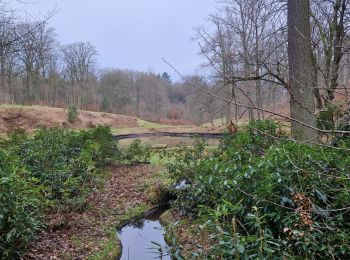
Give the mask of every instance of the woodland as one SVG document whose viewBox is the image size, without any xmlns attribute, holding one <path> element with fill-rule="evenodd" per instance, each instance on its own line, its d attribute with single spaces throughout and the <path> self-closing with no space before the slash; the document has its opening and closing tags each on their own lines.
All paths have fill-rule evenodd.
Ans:
<svg viewBox="0 0 350 260">
<path fill-rule="evenodd" d="M 66 45 L 60 44 L 54 28 L 49 26 L 51 14 L 43 19 L 29 21 L 17 16 L 5 1 L 0 1 L 0 101 L 3 106 L 41 106 L 67 108 L 67 120 L 63 127 L 44 127 L 34 130 L 19 128 L 0 135 L 0 259 L 120 259 L 124 259 L 123 241 L 116 232 L 159 206 L 167 208 L 159 218 L 168 247 L 164 248 L 154 240 L 151 249 L 156 251 L 158 259 L 350 259 L 350 105 L 349 100 L 350 0 L 229 0 L 217 1 L 217 7 L 193 33 L 193 42 L 198 45 L 198 54 L 205 60 L 198 75 L 185 75 L 168 60 L 163 60 L 180 79 L 174 81 L 167 72 L 146 72 L 98 67 L 98 49 L 90 42 L 77 42 Z M 107 125 L 91 125 L 88 130 L 73 128 L 81 110 L 85 110 L 129 116 L 142 123 L 146 133 L 165 133 L 163 120 L 174 120 L 169 133 L 176 134 L 176 122 L 188 123 L 178 131 L 189 131 L 193 134 L 215 130 L 220 136 L 217 145 L 209 145 L 208 140 L 196 138 L 193 145 L 164 146 L 137 139 L 125 145 L 117 134 L 123 129 L 113 129 Z M 140 134 L 130 127 L 123 130 L 127 134 Z"/>
</svg>

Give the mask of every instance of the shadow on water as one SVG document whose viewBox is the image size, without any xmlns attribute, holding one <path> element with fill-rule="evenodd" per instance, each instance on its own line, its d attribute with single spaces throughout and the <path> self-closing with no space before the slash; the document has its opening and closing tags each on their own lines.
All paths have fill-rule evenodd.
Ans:
<svg viewBox="0 0 350 260">
<path fill-rule="evenodd" d="M 163 213 L 168 209 L 165 207 L 160 207 L 146 213 L 143 218 L 131 222 L 124 226 L 118 233 L 120 239 L 122 244 L 122 251 L 121 260 L 144 260 L 161 259 L 166 260 L 171 259 L 169 252 L 170 251 L 168 245 L 166 244 L 164 236 L 165 232 L 163 228 L 160 223 L 159 219 L 162 213 Z"/>
</svg>

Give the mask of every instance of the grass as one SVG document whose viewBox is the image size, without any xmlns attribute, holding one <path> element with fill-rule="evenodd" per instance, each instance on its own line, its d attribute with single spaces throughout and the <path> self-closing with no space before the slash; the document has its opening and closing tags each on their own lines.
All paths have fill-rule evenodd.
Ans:
<svg viewBox="0 0 350 260">
<path fill-rule="evenodd" d="M 25 105 L 9 104 L 2 104 L 1 103 L 0 108 L 6 108 L 21 109 L 23 108 L 24 109 L 36 108 L 41 109 L 46 108 L 48 107 L 38 105 L 34 105 L 30 106 Z"/>
<path fill-rule="evenodd" d="M 223 122 L 221 118 L 218 119 L 216 119 L 212 122 L 214 123 L 214 127 L 221 127 L 226 125 L 226 121 L 227 120 L 223 119 Z M 208 122 L 203 124 L 199 127 L 207 128 L 211 128 L 213 126 L 211 122 Z M 224 122 L 224 124 L 221 123 Z"/>
<path fill-rule="evenodd" d="M 130 127 L 128 128 L 113 128 L 111 129 L 112 133 L 113 134 L 128 133 L 130 132 L 131 134 L 132 132 L 134 129 L 135 128 L 130 128 Z"/>
<path fill-rule="evenodd" d="M 226 119 L 218 118 L 220 119 L 216 119 L 212 122 L 214 123 L 214 127 L 222 127 L 227 125 L 229 123 L 226 123 Z M 236 123 L 239 128 L 241 128 L 245 126 L 249 123 L 247 119 L 241 119 Z M 202 128 L 210 128 L 212 127 L 212 123 L 210 122 L 208 122 L 201 125 Z M 224 122 L 224 124 L 221 123 Z"/>
<path fill-rule="evenodd" d="M 146 128 L 161 128 L 170 127 L 167 125 L 165 125 L 151 122 L 140 119 L 138 119 L 138 121 L 139 127 Z"/>
<path fill-rule="evenodd" d="M 169 173 L 165 170 L 160 170 L 150 179 L 145 182 L 145 191 L 147 192 L 148 189 L 152 187 L 155 183 L 160 183 L 165 186 L 172 184 L 173 182 L 169 175 Z"/>
<path fill-rule="evenodd" d="M 175 159 L 175 157 L 168 152 L 175 150 L 175 148 L 169 148 L 165 150 L 160 150 L 156 152 L 152 152 L 151 154 L 150 161 L 151 165 L 164 166 L 165 166 L 169 163 L 173 162 Z"/>
<path fill-rule="evenodd" d="M 137 119 L 138 125 L 137 127 L 119 128 L 113 128 L 112 131 L 113 134 L 122 134 L 135 133 L 140 132 L 140 133 L 144 132 L 143 129 L 157 129 L 170 127 L 171 126 L 155 123 L 140 119 Z"/>
</svg>

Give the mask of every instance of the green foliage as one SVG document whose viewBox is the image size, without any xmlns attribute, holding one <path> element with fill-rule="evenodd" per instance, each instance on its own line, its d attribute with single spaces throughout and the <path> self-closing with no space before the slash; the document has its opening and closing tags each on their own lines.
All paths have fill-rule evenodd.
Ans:
<svg viewBox="0 0 350 260">
<path fill-rule="evenodd" d="M 41 227 L 41 217 L 45 211 L 50 209 L 55 211 L 60 210 L 68 211 L 82 209 L 88 196 L 103 176 L 101 167 L 118 156 L 119 152 L 109 127 L 100 126 L 88 131 L 77 132 L 61 129 L 42 129 L 29 136 L 22 132 L 14 132 L 6 139 L 1 140 L 0 145 L 0 258 L 15 258 L 24 250 L 27 244 Z"/>
<path fill-rule="evenodd" d="M 11 152 L 0 150 L 0 235 L 0 259 L 10 259 L 18 257 L 22 253 L 25 248 L 25 246 L 34 236 L 36 231 L 40 229 L 41 225 L 40 218 L 40 209 L 41 201 L 40 188 L 37 184 L 37 180 L 33 178 L 28 178 L 28 173 L 21 165 L 19 159 L 11 155 Z"/>
<path fill-rule="evenodd" d="M 319 129 L 328 130 L 334 129 L 334 124 L 333 115 L 331 112 L 327 111 L 323 111 L 319 113 L 317 120 L 317 126 Z"/>
<path fill-rule="evenodd" d="M 276 258 L 339 258 L 346 259 L 350 257 L 350 215 L 347 210 L 350 199 L 350 183 L 348 179 L 350 170 L 350 158 L 347 151 L 298 144 L 287 139 L 276 124 L 270 121 L 256 121 L 245 130 L 234 136 L 226 136 L 218 149 L 211 151 L 204 148 L 203 143 L 199 143 L 192 148 L 183 148 L 177 159 L 170 163 L 168 169 L 176 181 L 186 180 L 186 185 L 178 191 L 178 198 L 175 205 L 182 214 L 199 219 L 203 226 L 210 234 L 211 254 L 205 257 L 218 259 L 251 258 L 265 259 Z"/>
<path fill-rule="evenodd" d="M 86 133 L 90 142 L 97 144 L 97 148 L 93 154 L 93 155 L 92 159 L 99 165 L 104 165 L 109 162 L 113 161 L 119 157 L 121 153 L 121 149 L 117 146 L 117 142 L 115 141 L 111 131 L 110 127 L 106 126 L 98 126 L 85 133 Z"/>
<path fill-rule="evenodd" d="M 77 107 L 74 105 L 72 105 L 68 107 L 67 117 L 67 121 L 70 123 L 74 123 L 78 118 L 79 117 L 79 113 Z"/>
<path fill-rule="evenodd" d="M 141 140 L 137 139 L 136 138 L 129 146 L 122 149 L 121 150 L 119 157 L 120 160 L 126 163 L 132 163 L 130 164 L 141 163 L 148 163 L 151 155 L 150 147 L 141 143 Z"/>
<path fill-rule="evenodd" d="M 344 103 L 330 103 L 325 105 L 324 109 L 318 114 L 317 121 L 317 127 L 320 129 L 329 130 L 333 130 L 338 122 L 344 115 Z"/>
<path fill-rule="evenodd" d="M 134 141 L 128 148 L 119 148 L 111 133 L 111 129 L 106 126 L 99 126 L 87 131 L 78 132 L 65 129 L 54 128 L 38 130 L 31 135 L 19 130 L 11 133 L 8 138 L 0 139 L 0 259 L 9 259 L 18 258 L 35 235 L 43 226 L 42 221 L 45 212 L 51 212 L 62 211 L 67 212 L 79 210 L 84 210 L 88 196 L 100 183 L 104 179 L 103 168 L 106 164 L 115 160 L 128 163 L 143 162 L 148 161 L 150 154 L 150 149 L 138 140 Z"/>
<path fill-rule="evenodd" d="M 109 128 L 100 126 L 89 131 L 75 132 L 56 128 L 50 129 L 42 129 L 36 132 L 32 138 L 28 138 L 21 146 L 20 156 L 30 173 L 32 177 L 39 179 L 41 184 L 46 188 L 46 197 L 56 205 L 71 205 L 75 207 L 79 206 L 85 199 L 98 176 L 99 172 L 95 167 L 102 166 L 111 157 L 115 147 Z"/>
</svg>

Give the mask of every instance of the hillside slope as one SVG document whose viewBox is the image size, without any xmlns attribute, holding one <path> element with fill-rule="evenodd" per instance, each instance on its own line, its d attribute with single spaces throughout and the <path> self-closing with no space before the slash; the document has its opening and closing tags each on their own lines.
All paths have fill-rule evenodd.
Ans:
<svg viewBox="0 0 350 260">
<path fill-rule="evenodd" d="M 88 111 L 79 111 L 79 117 L 77 121 L 72 124 L 67 122 L 67 110 L 61 108 L 57 108 L 33 106 L 0 106 L 0 132 L 6 132 L 19 127 L 28 130 L 33 130 L 40 127 L 65 127 L 75 129 L 85 129 L 97 125 L 109 125 L 113 128 L 124 128 L 139 127 L 138 119 L 134 117 L 105 113 L 92 112 Z"/>
</svg>

